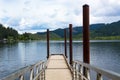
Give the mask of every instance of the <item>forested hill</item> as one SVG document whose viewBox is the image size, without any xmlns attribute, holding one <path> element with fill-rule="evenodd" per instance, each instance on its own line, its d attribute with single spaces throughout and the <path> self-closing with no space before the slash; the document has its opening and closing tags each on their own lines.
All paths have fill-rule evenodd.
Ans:
<svg viewBox="0 0 120 80">
<path fill-rule="evenodd" d="M 120 21 L 116 21 L 118 22 L 114 22 L 109 24 L 103 24 L 105 23 L 99 24 L 94 24 L 90 25 L 90 39 L 99 40 L 120 40 Z M 8 27 L 7 28 L 5 27 L 1 24 L 0 25 L 0 42 L 4 40 L 4 39 L 12 41 L 10 40 L 45 40 L 46 38 L 46 32 L 38 32 L 35 34 L 30 33 L 26 33 L 26 32 L 20 35 L 15 29 Z M 53 40 L 60 40 L 64 38 L 64 29 L 57 29 L 53 31 L 50 31 L 50 39 Z M 83 36 L 82 32 L 83 28 L 82 26 L 75 26 L 77 27 L 73 27 L 73 39 L 78 40 L 82 39 L 82 34 Z M 67 31 L 67 37 L 69 37 L 69 29 L 67 28 L 66 27 Z"/>
<path fill-rule="evenodd" d="M 120 39 L 120 21 L 116 22 L 115 22 L 108 24 L 94 24 L 90 25 L 90 38 L 93 39 Z M 73 30 L 73 37 L 74 39 L 78 39 L 82 38 L 82 28 L 83 30 L 82 26 L 76 26 L 78 27 L 74 27 Z M 57 29 L 53 31 L 51 31 L 52 34 L 50 35 L 54 38 L 57 36 L 57 38 L 63 38 L 64 36 L 64 29 Z M 41 35 L 45 35 L 45 31 L 44 33 L 38 32 L 37 34 Z M 67 30 L 67 36 L 68 34 L 68 28 L 66 28 Z M 55 37 L 53 36 L 52 36 L 54 33 Z"/>
<path fill-rule="evenodd" d="M 0 25 L 0 40 L 7 39 L 17 39 L 18 37 L 18 32 L 14 29 L 9 27 L 5 28 L 1 23 Z"/>
</svg>

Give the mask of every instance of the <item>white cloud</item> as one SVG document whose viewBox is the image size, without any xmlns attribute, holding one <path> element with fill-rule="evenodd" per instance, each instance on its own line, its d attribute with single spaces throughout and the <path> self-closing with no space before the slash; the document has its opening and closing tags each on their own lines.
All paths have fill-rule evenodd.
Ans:
<svg viewBox="0 0 120 80">
<path fill-rule="evenodd" d="M 120 20 L 120 1 L 118 0 L 82 0 L 78 0 L 72 1 L 74 0 L 0 0 L 0 6 L 1 4 L 0 11 L 0 23 L 2 23 L 6 25 L 8 25 L 16 29 L 20 32 L 24 32 L 29 31 L 33 32 L 38 31 L 43 31 L 47 28 L 53 29 L 60 28 L 68 27 L 68 24 L 71 23 L 75 26 L 80 25 L 82 25 L 82 6 L 87 3 L 88 4 L 90 5 L 90 23 L 107 23 L 115 21 Z M 44 30 L 40 27 L 44 27 Z M 35 30 L 35 28 L 37 29 L 39 30 Z"/>
</svg>

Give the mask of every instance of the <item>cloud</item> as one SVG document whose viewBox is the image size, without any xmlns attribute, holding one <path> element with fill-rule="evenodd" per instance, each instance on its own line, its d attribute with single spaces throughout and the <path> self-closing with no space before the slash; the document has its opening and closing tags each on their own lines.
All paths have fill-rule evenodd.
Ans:
<svg viewBox="0 0 120 80">
<path fill-rule="evenodd" d="M 72 1 L 74 0 L 0 0 L 0 6 L 1 4 L 0 11 L 0 23 L 2 23 L 6 25 L 8 25 L 16 29 L 20 32 L 33 31 L 31 32 L 40 31 L 45 31 L 47 28 L 54 29 L 68 27 L 68 24 L 71 23 L 75 26 L 82 25 L 82 6 L 85 4 L 89 4 L 90 6 L 90 23 L 100 23 L 104 22 L 107 23 L 115 21 L 120 20 L 120 1 L 118 0 L 81 0 L 83 1 L 78 0 Z"/>
<path fill-rule="evenodd" d="M 24 4 L 26 5 L 28 5 L 32 2 L 30 1 L 25 1 Z"/>
<path fill-rule="evenodd" d="M 116 0 L 101 0 L 101 3 L 99 5 L 101 6 L 98 6 L 96 10 L 93 14 L 95 16 L 108 16 L 106 17 L 113 16 L 120 16 L 119 12 L 120 14 L 120 1 Z"/>
</svg>

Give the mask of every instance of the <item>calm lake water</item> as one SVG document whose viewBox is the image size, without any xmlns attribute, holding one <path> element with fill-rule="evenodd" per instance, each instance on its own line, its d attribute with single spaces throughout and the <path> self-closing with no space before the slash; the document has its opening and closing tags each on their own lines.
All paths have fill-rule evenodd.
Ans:
<svg viewBox="0 0 120 80">
<path fill-rule="evenodd" d="M 46 43 L 45 41 L 30 41 L 28 42 L 21 42 L 14 44 L 10 44 L 0 45 L 0 78 L 1 78 L 8 75 L 13 72 L 21 68 L 35 63 L 41 60 L 46 60 L 46 53 L 47 55 L 46 48 L 47 48 Z M 91 64 L 101 68 L 111 70 L 115 72 L 120 73 L 120 41 L 91 41 L 90 46 L 90 52 Z M 64 52 L 64 45 L 63 41 L 51 41 L 50 46 L 50 53 L 53 54 L 63 54 Z M 74 60 L 78 60 L 82 61 L 83 47 L 82 42 L 80 41 L 76 41 L 74 42 L 73 43 L 73 50 Z M 66 52 L 69 53 L 69 44 L 67 44 L 68 51 Z"/>
</svg>

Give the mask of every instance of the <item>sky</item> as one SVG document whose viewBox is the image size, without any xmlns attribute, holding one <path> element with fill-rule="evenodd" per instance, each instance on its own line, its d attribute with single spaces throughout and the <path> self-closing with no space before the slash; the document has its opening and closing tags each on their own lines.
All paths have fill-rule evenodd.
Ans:
<svg viewBox="0 0 120 80">
<path fill-rule="evenodd" d="M 7 27 L 11 27 L 15 29 L 20 33 L 28 32 L 32 33 L 46 31 L 46 29 L 54 30 L 55 29 L 60 28 L 64 28 L 68 27 L 69 24 L 73 24 L 73 26 L 82 26 L 82 7 L 84 4 L 88 4 L 90 7 L 90 24 L 101 23 L 109 23 L 114 22 L 120 20 L 120 0 L 0 0 L 0 23 Z"/>
</svg>

